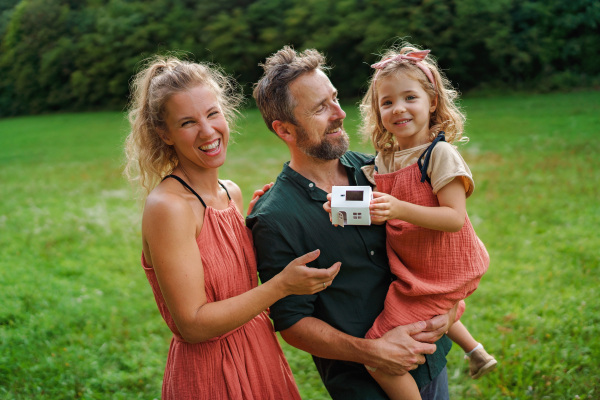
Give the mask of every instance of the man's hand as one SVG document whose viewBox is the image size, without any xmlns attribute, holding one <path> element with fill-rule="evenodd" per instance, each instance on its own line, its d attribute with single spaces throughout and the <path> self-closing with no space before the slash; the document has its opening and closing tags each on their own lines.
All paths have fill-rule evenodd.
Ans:
<svg viewBox="0 0 600 400">
<path fill-rule="evenodd" d="M 415 323 L 397 327 L 387 332 L 380 338 L 374 340 L 376 346 L 375 359 L 367 364 L 368 365 L 391 375 L 403 375 L 410 370 L 416 369 L 421 364 L 425 364 L 425 359 L 424 354 L 433 354 L 437 347 L 433 344 L 423 343 L 413 339 L 414 335 L 421 333 L 427 328 L 427 324 L 423 321 Z"/>
<path fill-rule="evenodd" d="M 323 208 L 329 215 L 330 222 L 332 221 L 331 212 L 331 201 L 332 195 L 333 194 L 329 193 L 327 195 L 327 202 L 323 204 Z M 337 226 L 336 224 L 335 226 Z"/>
<path fill-rule="evenodd" d="M 440 339 L 443 335 L 447 333 L 450 328 L 455 321 L 458 304 L 458 302 L 447 314 L 439 315 L 427 321 L 425 321 L 427 326 L 423 331 L 412 335 L 413 339 L 419 342 L 430 343 L 434 343 Z"/>
</svg>

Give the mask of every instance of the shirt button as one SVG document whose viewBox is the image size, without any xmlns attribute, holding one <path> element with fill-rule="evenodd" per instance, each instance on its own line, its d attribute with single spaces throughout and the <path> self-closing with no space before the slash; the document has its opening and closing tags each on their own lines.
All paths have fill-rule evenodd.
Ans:
<svg viewBox="0 0 600 400">
<path fill-rule="evenodd" d="M 312 187 L 310 188 L 314 187 L 314 183 L 309 183 L 309 187 Z"/>
<path fill-rule="evenodd" d="M 376 253 L 373 251 L 371 251 L 370 254 L 373 255 Z"/>
</svg>

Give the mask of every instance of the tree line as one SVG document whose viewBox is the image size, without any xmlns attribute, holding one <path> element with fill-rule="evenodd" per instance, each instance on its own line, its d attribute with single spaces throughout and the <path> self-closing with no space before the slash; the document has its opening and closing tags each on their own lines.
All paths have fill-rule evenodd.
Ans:
<svg viewBox="0 0 600 400">
<path fill-rule="evenodd" d="M 261 74 L 260 62 L 287 43 L 298 49 L 316 48 L 325 53 L 333 69 L 332 78 L 342 97 L 359 96 L 364 91 L 370 72 L 369 65 L 376 61 L 379 53 L 400 37 L 431 51 L 452 81 L 464 92 L 477 88 L 510 88 L 541 91 L 600 85 L 600 2 L 594 0 L 218 0 L 0 0 L 0 117 L 65 110 L 122 109 L 127 100 L 129 82 L 141 60 L 157 52 L 177 51 L 186 52 L 192 60 L 217 63 L 249 90 Z"/>
</svg>

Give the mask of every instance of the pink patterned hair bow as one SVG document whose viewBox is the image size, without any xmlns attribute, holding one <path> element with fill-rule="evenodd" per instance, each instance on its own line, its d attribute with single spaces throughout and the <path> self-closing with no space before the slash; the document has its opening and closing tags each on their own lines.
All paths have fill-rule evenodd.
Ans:
<svg viewBox="0 0 600 400">
<path fill-rule="evenodd" d="M 433 75 L 431 71 L 422 61 L 430 52 L 430 50 L 424 50 L 403 54 L 399 54 L 395 56 L 388 58 L 377 63 L 371 65 L 372 68 L 379 70 L 383 69 L 385 66 L 391 62 L 408 62 L 416 66 L 422 70 L 425 74 L 434 87 L 436 87 L 435 81 Z"/>
</svg>

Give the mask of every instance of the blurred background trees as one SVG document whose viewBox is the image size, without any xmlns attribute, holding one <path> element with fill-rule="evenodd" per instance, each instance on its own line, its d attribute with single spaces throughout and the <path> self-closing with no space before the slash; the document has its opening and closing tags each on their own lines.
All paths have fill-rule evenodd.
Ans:
<svg viewBox="0 0 600 400">
<path fill-rule="evenodd" d="M 600 3 L 596 0 L 301 0 L 146 0 L 0 0 L 0 117 L 63 110 L 122 109 L 127 102 L 129 81 L 141 60 L 157 52 L 188 51 L 190 59 L 217 63 L 246 87 L 246 94 L 261 74 L 260 62 L 287 43 L 298 49 L 313 47 L 325 53 L 334 70 L 332 79 L 343 97 L 360 96 L 365 88 L 370 71 L 368 65 L 377 60 L 377 54 L 400 38 L 431 50 L 453 82 L 464 92 L 474 89 L 508 89 L 543 91 L 600 85 Z"/>
</svg>

